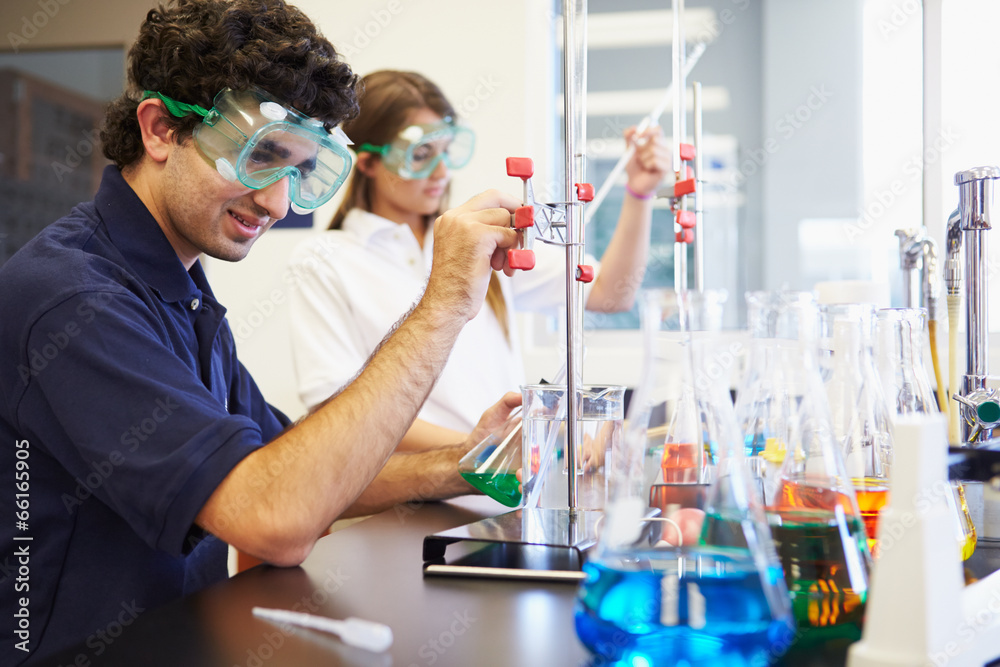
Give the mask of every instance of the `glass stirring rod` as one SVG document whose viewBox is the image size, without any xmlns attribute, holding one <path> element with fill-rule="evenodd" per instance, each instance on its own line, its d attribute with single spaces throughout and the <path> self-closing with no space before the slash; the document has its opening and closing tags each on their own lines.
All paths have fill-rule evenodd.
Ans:
<svg viewBox="0 0 1000 667">
<path fill-rule="evenodd" d="M 277 623 L 281 623 L 314 629 L 337 635 L 346 644 L 375 652 L 384 652 L 392 645 L 393 635 L 390 627 L 380 623 L 352 617 L 342 620 L 337 620 L 311 614 L 279 609 L 253 607 L 252 612 L 255 617 L 262 618 Z"/>
</svg>

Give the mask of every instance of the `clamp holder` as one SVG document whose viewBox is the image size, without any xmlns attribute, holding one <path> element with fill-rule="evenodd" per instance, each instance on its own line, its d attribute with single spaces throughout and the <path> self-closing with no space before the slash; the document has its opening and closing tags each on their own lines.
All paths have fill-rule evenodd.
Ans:
<svg viewBox="0 0 1000 667">
<path fill-rule="evenodd" d="M 676 174 L 676 182 L 663 193 L 671 199 L 671 209 L 675 215 L 675 221 L 680 229 L 675 234 L 676 243 L 694 243 L 694 229 L 697 219 L 696 212 L 683 209 L 680 201 L 685 195 L 694 194 L 697 188 L 697 183 L 690 165 L 684 164 Z M 679 145 L 679 157 L 685 163 L 695 160 L 697 153 L 696 149 L 692 144 L 683 143 Z"/>
<path fill-rule="evenodd" d="M 518 208 L 512 216 L 511 227 L 518 231 L 518 247 L 508 251 L 508 264 L 513 268 L 528 270 L 534 267 L 534 255 L 532 246 L 535 236 L 543 242 L 558 245 L 567 245 L 563 232 L 567 223 L 566 207 L 592 201 L 595 195 L 593 185 L 588 183 L 575 183 L 576 202 L 541 203 L 535 199 L 531 179 L 534 174 L 534 166 L 531 158 L 517 157 L 508 157 L 506 161 L 507 175 L 522 179 L 524 191 L 523 199 L 524 205 Z M 528 231 L 529 227 L 534 227 L 534 234 Z"/>
</svg>

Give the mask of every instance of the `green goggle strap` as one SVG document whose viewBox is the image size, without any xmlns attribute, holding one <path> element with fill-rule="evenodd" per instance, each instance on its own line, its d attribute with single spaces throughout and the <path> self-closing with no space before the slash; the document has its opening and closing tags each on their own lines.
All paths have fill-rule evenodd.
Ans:
<svg viewBox="0 0 1000 667">
<path fill-rule="evenodd" d="M 150 91 L 146 90 L 143 94 L 141 100 L 156 98 L 163 101 L 168 111 L 174 116 L 180 118 L 187 116 L 194 113 L 202 117 L 207 117 L 210 112 L 203 107 L 179 102 L 158 92 Z"/>
<path fill-rule="evenodd" d="M 378 146 L 368 143 L 364 143 L 358 147 L 357 152 L 368 152 L 384 156 L 388 153 L 391 147 L 389 144 Z"/>
</svg>

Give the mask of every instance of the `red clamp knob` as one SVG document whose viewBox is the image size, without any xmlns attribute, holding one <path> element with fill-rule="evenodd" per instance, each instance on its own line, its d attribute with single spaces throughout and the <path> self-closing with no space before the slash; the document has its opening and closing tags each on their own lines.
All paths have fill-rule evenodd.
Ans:
<svg viewBox="0 0 1000 667">
<path fill-rule="evenodd" d="M 676 242 L 681 243 L 693 243 L 694 239 L 693 229 L 682 229 L 675 234 L 675 238 Z"/>
<path fill-rule="evenodd" d="M 534 214 L 534 206 L 530 205 L 518 207 L 515 211 L 514 216 L 514 228 L 519 229 L 524 229 L 533 226 Z"/>
<path fill-rule="evenodd" d="M 587 265 L 577 265 L 576 280 L 581 282 L 588 283 L 592 282 L 594 278 L 594 270 L 593 266 Z"/>
<path fill-rule="evenodd" d="M 696 223 L 696 213 L 693 211 L 678 210 L 676 213 L 676 223 L 685 229 L 692 229 Z"/>
<path fill-rule="evenodd" d="M 582 202 L 591 202 L 594 198 L 594 189 L 592 184 L 588 183 L 576 183 L 575 185 L 577 193 L 577 199 Z"/>
<path fill-rule="evenodd" d="M 690 144 L 684 143 L 680 143 L 679 147 L 679 151 L 681 160 L 689 161 L 695 159 L 696 155 L 696 150 L 694 146 Z"/>
<path fill-rule="evenodd" d="M 533 162 L 531 158 L 515 157 L 510 157 L 506 159 L 506 168 L 508 176 L 517 177 L 523 180 L 530 178 L 533 174 Z"/>
<path fill-rule="evenodd" d="M 674 197 L 678 197 L 695 192 L 696 186 L 696 181 L 692 178 L 676 182 L 674 186 Z"/>
<path fill-rule="evenodd" d="M 529 270 L 534 269 L 535 263 L 535 255 L 531 249 L 510 249 L 508 252 L 508 264 L 512 269 Z"/>
</svg>

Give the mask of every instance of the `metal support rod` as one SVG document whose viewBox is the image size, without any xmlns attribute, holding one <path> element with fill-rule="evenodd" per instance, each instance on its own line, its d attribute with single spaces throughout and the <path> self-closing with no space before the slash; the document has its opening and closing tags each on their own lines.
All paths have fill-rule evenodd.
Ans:
<svg viewBox="0 0 1000 667">
<path fill-rule="evenodd" d="M 942 127 L 943 109 L 943 96 L 942 0 L 922 0 L 922 38 L 923 42 L 922 55 L 922 134 L 924 151 L 928 150 L 939 139 Z M 942 189 L 945 184 L 943 160 L 924 160 L 922 174 L 923 229 L 940 243 L 945 239 L 940 226 L 945 218 Z"/>
<path fill-rule="evenodd" d="M 672 121 L 673 167 L 676 182 L 683 180 L 685 168 L 680 152 L 680 145 L 685 139 L 686 129 L 685 125 L 686 107 L 685 101 L 686 81 L 684 74 L 685 38 L 683 26 L 684 14 L 684 0 L 672 0 L 673 23 L 672 68 L 674 103 Z M 687 244 L 683 242 L 675 242 L 674 247 L 674 282 L 676 290 L 683 291 L 687 289 Z M 677 210 L 686 211 L 686 202 L 682 196 L 677 204 Z"/>
<path fill-rule="evenodd" d="M 704 292 L 704 248 L 703 215 L 704 210 L 702 162 L 702 117 L 701 82 L 693 82 L 693 143 L 695 148 L 694 175 L 696 186 L 693 196 L 694 200 L 694 208 L 696 219 L 694 231 L 694 275 L 695 291 Z"/>
<path fill-rule="evenodd" d="M 675 174 L 679 173 L 683 166 L 680 155 L 680 143 L 683 139 L 684 126 L 683 115 L 685 111 L 683 107 L 685 82 L 683 78 L 683 57 L 684 53 L 683 18 L 683 0 L 673 0 L 672 5 L 673 28 L 672 43 L 672 72 L 673 94 L 672 137 L 673 148 L 672 165 Z"/>
<path fill-rule="evenodd" d="M 568 507 L 572 513 L 578 506 L 578 495 L 576 473 L 576 452 L 578 437 L 578 420 L 577 385 L 581 375 L 577 353 L 577 338 L 580 333 L 577 314 L 579 282 L 575 280 L 575 269 L 577 253 L 575 244 L 584 242 L 576 237 L 581 231 L 579 206 L 574 205 L 575 196 L 574 187 L 576 167 L 576 133 L 578 93 L 576 86 L 577 77 L 575 55 L 580 46 L 575 35 L 576 21 L 576 0 L 563 0 L 563 35 L 564 135 L 566 162 L 565 166 L 566 236 L 566 303 L 567 405 L 566 452 L 568 488 Z M 585 49 L 580 50 L 585 58 Z"/>
</svg>

